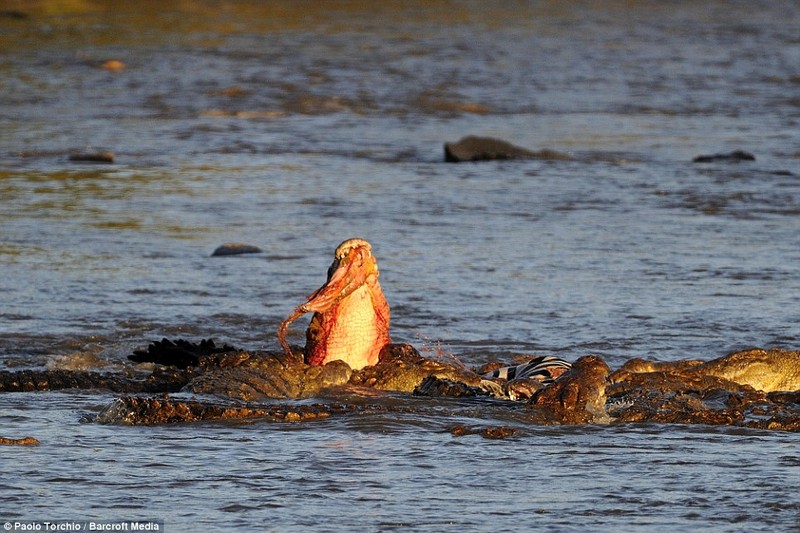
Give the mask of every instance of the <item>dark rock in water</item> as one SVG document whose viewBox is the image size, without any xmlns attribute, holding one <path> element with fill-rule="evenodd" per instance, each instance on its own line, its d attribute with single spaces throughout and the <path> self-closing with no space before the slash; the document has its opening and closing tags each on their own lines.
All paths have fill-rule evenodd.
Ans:
<svg viewBox="0 0 800 533">
<path fill-rule="evenodd" d="M 755 161 L 755 156 L 747 152 L 740 150 L 736 150 L 726 154 L 698 155 L 693 160 L 694 163 L 705 163 L 723 161 L 731 162 L 750 161 Z"/>
<path fill-rule="evenodd" d="M 226 243 L 216 248 L 212 254 L 212 256 L 224 256 L 248 254 L 263 253 L 262 249 L 256 246 L 242 243 Z"/>
<path fill-rule="evenodd" d="M 0 18 L 20 20 L 24 20 L 30 18 L 30 15 L 26 12 L 14 9 L 6 9 L 1 11 L 0 12 Z"/>
<path fill-rule="evenodd" d="M 72 153 L 69 157 L 69 161 L 74 162 L 104 163 L 108 163 L 109 164 L 114 162 L 115 156 L 113 152 L 104 151 L 102 152 Z"/>
<path fill-rule="evenodd" d="M 444 143 L 445 162 L 458 162 L 517 159 L 541 159 L 564 160 L 572 159 L 569 155 L 550 150 L 533 151 L 516 146 L 506 141 L 488 137 L 467 136 L 454 143 Z"/>
</svg>

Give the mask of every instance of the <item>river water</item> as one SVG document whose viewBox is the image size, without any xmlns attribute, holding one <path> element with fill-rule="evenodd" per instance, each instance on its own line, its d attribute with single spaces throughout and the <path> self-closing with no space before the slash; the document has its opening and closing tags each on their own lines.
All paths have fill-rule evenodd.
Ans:
<svg viewBox="0 0 800 533">
<path fill-rule="evenodd" d="M 335 246 L 358 235 L 372 242 L 392 316 L 392 340 L 412 343 L 426 356 L 456 358 L 469 366 L 528 353 L 573 359 L 594 352 L 615 368 L 631 357 L 708 359 L 750 346 L 798 349 L 800 314 L 800 8 L 795 2 L 504 2 L 497 6 L 479 2 L 196 2 L 10 2 L 0 3 L 0 367 L 125 368 L 128 353 L 162 337 L 212 338 L 247 349 L 278 349 L 275 332 L 280 321 L 323 281 Z M 371 401 L 416 405 L 412 413 L 382 413 L 298 424 L 258 421 L 151 427 L 110 427 L 84 422 L 112 400 L 111 394 L 81 391 L 0 395 L 0 436 L 35 435 L 42 446 L 0 450 L 0 520 L 161 520 L 168 531 L 210 530 L 584 530 L 588 529 L 800 530 L 800 456 L 797 434 L 698 426 L 530 427 L 508 406 L 389 396 Z M 443 143 L 470 134 L 500 137 L 533 150 L 551 149 L 568 158 L 455 164 L 443 163 Z M 514 426 L 515 436 L 498 441 L 449 433 L 454 424 Z M 756 161 L 692 163 L 694 156 L 740 150 L 754 154 Z M 210 258 L 226 241 L 258 245 L 264 254 Z M 70 162 L 71 153 L 113 151 L 114 164 Z M 304 323 L 297 321 L 292 340 L 301 344 Z"/>
</svg>

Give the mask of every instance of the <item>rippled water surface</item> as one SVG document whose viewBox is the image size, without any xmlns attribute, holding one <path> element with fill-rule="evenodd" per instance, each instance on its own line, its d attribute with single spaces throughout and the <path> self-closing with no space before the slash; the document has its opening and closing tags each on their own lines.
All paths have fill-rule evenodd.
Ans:
<svg viewBox="0 0 800 533">
<path fill-rule="evenodd" d="M 709 359 L 747 346 L 798 348 L 800 286 L 800 9 L 794 2 L 503 2 L 500 7 L 478 2 L 334 2 L 210 2 L 135 2 L 0 2 L 0 367 L 63 366 L 122 368 L 130 351 L 160 337 L 214 338 L 247 349 L 276 349 L 275 329 L 291 308 L 322 283 L 335 245 L 355 235 L 372 241 L 392 315 L 392 340 L 412 343 L 427 355 L 453 354 L 469 366 L 518 354 L 601 355 L 613 367 L 632 357 Z M 0 395 L 0 436 L 35 435 L 43 446 L 1 450 L 0 519 L 159 518 L 171 532 L 203 527 L 274 530 L 348 528 L 375 530 L 621 529 L 800 530 L 800 459 L 797 435 L 705 427 L 531 427 L 510 407 L 389 397 L 378 402 L 414 402 L 415 414 L 384 413 L 301 424 L 249 423 L 120 428 L 80 422 L 113 399 L 98 392 Z M 444 164 L 442 144 L 469 134 L 497 136 L 533 150 L 555 149 L 568 159 Z M 501 442 L 449 434 L 455 423 L 514 426 L 519 433 Z M 263 255 L 211 258 L 211 251 L 227 241 L 261 246 Z M 692 163 L 693 156 L 739 149 L 755 154 L 756 161 Z M 114 164 L 72 163 L 71 153 L 114 151 Z M 125 65 L 117 70 L 102 67 L 111 58 Z"/>
</svg>

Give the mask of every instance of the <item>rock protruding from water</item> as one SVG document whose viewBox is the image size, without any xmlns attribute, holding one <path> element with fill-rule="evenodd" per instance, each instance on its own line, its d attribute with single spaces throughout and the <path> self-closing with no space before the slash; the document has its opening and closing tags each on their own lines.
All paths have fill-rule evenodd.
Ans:
<svg viewBox="0 0 800 533">
<path fill-rule="evenodd" d="M 512 144 L 503 140 L 489 137 L 467 136 L 454 143 L 444 143 L 445 162 L 460 162 L 519 159 L 533 159 L 566 160 L 571 159 L 570 155 L 550 150 L 532 151 Z"/>
<path fill-rule="evenodd" d="M 705 155 L 698 155 L 693 159 L 693 163 L 729 162 L 753 161 L 756 159 L 754 155 L 748 152 L 741 150 L 736 150 L 729 153 Z"/>
<path fill-rule="evenodd" d="M 212 254 L 212 257 L 217 256 L 226 256 L 261 253 L 264 251 L 257 246 L 241 243 L 226 243 L 216 248 Z"/>
</svg>

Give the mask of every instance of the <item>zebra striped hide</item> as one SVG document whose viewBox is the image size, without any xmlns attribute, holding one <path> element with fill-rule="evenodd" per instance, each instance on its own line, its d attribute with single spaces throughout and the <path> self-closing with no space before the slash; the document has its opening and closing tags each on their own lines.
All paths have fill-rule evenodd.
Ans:
<svg viewBox="0 0 800 533">
<path fill-rule="evenodd" d="M 571 363 L 562 359 L 551 356 L 539 356 L 526 363 L 520 365 L 503 367 L 482 375 L 482 377 L 493 379 L 503 379 L 508 381 L 524 379 L 532 379 L 540 382 L 544 384 L 549 384 L 571 368 Z"/>
</svg>

